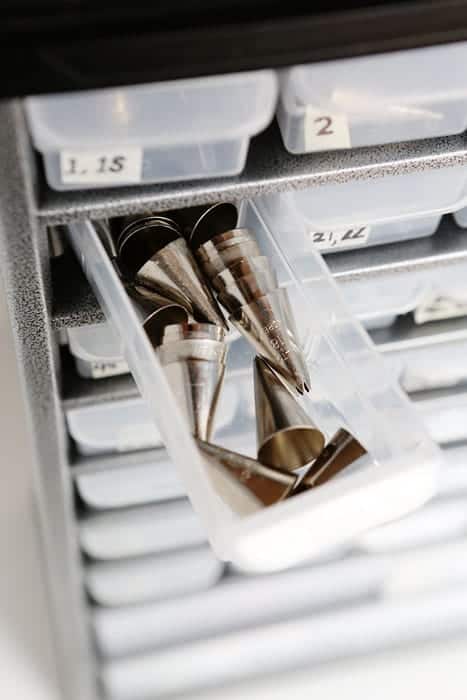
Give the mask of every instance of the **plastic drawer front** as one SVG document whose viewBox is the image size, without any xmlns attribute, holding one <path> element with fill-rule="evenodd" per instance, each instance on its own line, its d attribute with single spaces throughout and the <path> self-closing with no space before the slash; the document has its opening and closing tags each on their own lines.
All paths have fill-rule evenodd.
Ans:
<svg viewBox="0 0 467 700">
<path fill-rule="evenodd" d="M 34 145 L 43 155 L 48 183 L 55 189 L 61 190 L 180 180 L 235 174 L 243 169 L 250 138 L 267 126 L 273 116 L 277 91 L 275 75 L 271 70 L 198 79 L 28 98 L 26 108 Z"/>
<path fill-rule="evenodd" d="M 66 415 L 69 432 L 74 441 L 79 454 L 86 456 L 160 447 L 164 444 L 152 418 L 150 411 L 145 401 L 139 397 L 130 400 L 105 402 L 99 404 L 68 409 Z M 218 429 L 229 428 L 235 432 L 234 421 L 240 398 L 239 388 L 233 382 L 224 390 L 219 411 Z"/>
<path fill-rule="evenodd" d="M 314 65 L 294 67 L 283 72 L 281 79 L 281 97 L 278 118 L 284 142 L 288 150 L 297 153 L 379 144 L 460 133 L 467 128 L 467 89 L 462 68 L 467 58 L 467 42 L 340 60 L 320 62 Z"/>
<path fill-rule="evenodd" d="M 305 233 L 309 248 L 316 248 L 323 252 L 335 252 L 346 249 L 383 244 L 428 236 L 434 234 L 439 224 L 441 214 L 455 211 L 460 208 L 467 194 L 467 182 L 465 168 L 457 166 L 438 170 L 357 180 L 335 184 L 323 184 L 310 188 L 269 195 L 259 198 L 258 203 L 261 214 L 283 235 L 288 235 L 296 228 Z"/>
</svg>

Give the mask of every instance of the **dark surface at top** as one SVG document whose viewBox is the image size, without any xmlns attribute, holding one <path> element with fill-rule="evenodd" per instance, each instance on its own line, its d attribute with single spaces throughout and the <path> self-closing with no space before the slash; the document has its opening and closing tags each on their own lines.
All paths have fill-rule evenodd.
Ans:
<svg viewBox="0 0 467 700">
<path fill-rule="evenodd" d="M 415 0 L 359 2 L 353 4 L 335 1 L 307 3 L 294 0 L 286 3 L 275 0 L 213 0 L 202 2 L 194 0 L 180 0 L 176 3 L 147 1 L 121 2 L 78 0 L 7 0 L 1 4 L 0 31 L 0 97 L 130 84 L 261 68 L 272 68 L 321 60 L 467 39 L 467 0 L 449 0 L 434 2 Z"/>
</svg>

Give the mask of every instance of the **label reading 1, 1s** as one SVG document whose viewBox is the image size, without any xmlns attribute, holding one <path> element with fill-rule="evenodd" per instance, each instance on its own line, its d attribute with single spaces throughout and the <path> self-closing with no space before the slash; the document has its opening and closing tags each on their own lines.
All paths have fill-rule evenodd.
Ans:
<svg viewBox="0 0 467 700">
<path fill-rule="evenodd" d="M 338 229 L 320 231 L 318 230 L 310 230 L 309 235 L 314 247 L 318 249 L 335 249 L 362 246 L 366 243 L 369 237 L 371 229 L 367 224 L 360 226 L 355 226 Z"/>
<path fill-rule="evenodd" d="M 142 149 L 138 147 L 118 147 L 99 150 L 69 150 L 60 152 L 60 172 L 62 184 L 86 184 L 93 185 L 127 183 L 140 183 L 142 175 Z"/>
<path fill-rule="evenodd" d="M 316 108 L 309 105 L 306 109 L 305 120 L 305 148 L 307 152 L 351 148 L 350 132 L 347 117 L 344 113 L 327 112 Z"/>
</svg>

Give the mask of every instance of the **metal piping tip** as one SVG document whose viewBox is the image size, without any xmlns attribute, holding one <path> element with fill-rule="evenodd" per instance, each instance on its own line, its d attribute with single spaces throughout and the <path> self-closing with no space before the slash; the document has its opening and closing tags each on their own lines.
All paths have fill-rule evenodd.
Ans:
<svg viewBox="0 0 467 700">
<path fill-rule="evenodd" d="M 258 455 L 259 461 L 272 467 L 293 470 L 298 469 L 312 462 L 323 450 L 325 439 L 321 431 L 316 427 L 285 384 L 263 359 L 256 357 L 254 364 L 254 376 Z"/>
<path fill-rule="evenodd" d="M 163 365 L 176 361 L 190 359 L 201 361 L 220 363 L 225 364 L 226 349 L 227 347 L 225 343 L 214 340 L 206 339 L 187 339 L 174 342 L 166 343 L 162 342 L 159 346 L 159 359 Z"/>
<path fill-rule="evenodd" d="M 122 272 L 129 280 L 133 281 L 138 271 L 155 253 L 168 244 L 181 236 L 181 231 L 175 222 L 165 217 L 153 216 L 149 216 L 133 220 L 122 230 L 117 240 L 117 250 L 119 266 Z"/>
<path fill-rule="evenodd" d="M 283 469 L 273 468 L 262 464 L 256 460 L 213 444 L 198 439 L 197 444 L 210 464 L 217 469 L 225 470 L 239 483 L 250 492 L 266 507 L 286 498 L 291 495 L 298 480 L 297 476 Z"/>
<path fill-rule="evenodd" d="M 230 203 L 219 202 L 205 210 L 193 226 L 189 239 L 189 244 L 192 249 L 196 249 L 205 242 L 215 236 L 236 228 L 238 220 L 238 211 L 236 206 Z"/>
<path fill-rule="evenodd" d="M 198 268 L 195 260 L 184 239 L 178 238 L 168 244 L 152 256 L 136 273 L 136 281 L 142 285 L 178 300 L 183 297 L 187 300 L 186 305 L 199 320 L 204 320 L 228 328 L 227 324 L 217 303 L 205 282 Z"/>
<path fill-rule="evenodd" d="M 258 354 L 269 362 L 272 367 L 277 371 L 301 393 L 309 390 L 311 382 L 302 352 L 296 339 L 296 331 L 291 321 L 288 317 L 287 307 L 284 303 L 285 289 L 278 288 L 273 291 L 243 306 L 232 313 L 229 319 L 232 323 L 253 346 Z"/>
<path fill-rule="evenodd" d="M 261 256 L 259 248 L 255 240 L 250 240 L 237 242 L 221 250 L 217 249 L 213 242 L 209 241 L 195 252 L 196 257 L 205 275 L 211 280 L 218 274 L 225 269 L 244 259 L 247 260 L 252 258 Z"/>
<path fill-rule="evenodd" d="M 236 279 L 249 275 L 255 275 L 258 273 L 265 275 L 270 275 L 277 285 L 277 276 L 270 266 L 268 258 L 264 256 L 256 256 L 248 259 L 243 258 L 224 269 L 217 274 L 210 280 L 212 285 L 216 291 L 220 292 L 229 284 L 234 283 Z"/>
<path fill-rule="evenodd" d="M 168 293 L 164 294 L 140 284 L 131 284 L 126 286 L 128 292 L 135 300 L 140 305 L 146 308 L 150 309 L 160 305 L 160 300 L 165 299 L 167 303 L 174 303 L 182 307 L 186 310 L 188 318 L 194 318 L 194 311 L 190 301 L 184 295 L 180 293 L 174 288 L 167 287 L 163 290 Z"/>
<path fill-rule="evenodd" d="M 167 378 L 181 409 L 194 436 L 208 441 L 213 429 L 216 410 L 225 371 L 225 361 L 227 346 L 223 342 L 207 339 L 185 339 L 160 345 L 158 349 L 158 355 Z"/>
<path fill-rule="evenodd" d="M 368 452 L 355 437 L 345 429 L 340 428 L 327 444 L 309 469 L 305 474 L 297 487 L 299 491 L 309 490 L 309 488 L 319 486 L 325 483 L 343 471 L 354 462 Z"/>
</svg>

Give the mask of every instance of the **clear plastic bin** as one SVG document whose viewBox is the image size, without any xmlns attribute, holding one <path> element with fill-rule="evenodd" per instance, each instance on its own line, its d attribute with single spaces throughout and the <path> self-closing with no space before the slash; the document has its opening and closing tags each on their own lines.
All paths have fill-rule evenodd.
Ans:
<svg viewBox="0 0 467 700">
<path fill-rule="evenodd" d="M 84 456 L 89 456 L 107 453 L 128 451 L 158 447 L 162 447 L 162 438 L 143 400 L 138 398 L 128 400 L 107 402 L 93 405 L 74 408 L 66 410 L 66 419 L 68 430 L 76 445 L 77 451 Z"/>
<path fill-rule="evenodd" d="M 467 176 L 464 168 L 454 167 L 429 172 L 353 181 L 340 184 L 324 184 L 310 188 L 268 195 L 260 198 L 261 210 L 269 220 L 274 220 L 278 229 L 286 235 L 296 224 L 305 229 L 308 247 L 314 247 L 324 254 L 429 236 L 435 233 L 440 222 L 442 212 L 454 210 L 467 192 Z"/>
<path fill-rule="evenodd" d="M 180 500 L 134 508 L 122 509 L 110 513 L 88 515 L 80 521 L 79 532 L 79 540 L 81 548 L 86 555 L 96 560 L 113 560 L 183 549 L 206 542 L 205 530 L 187 498 Z"/>
<path fill-rule="evenodd" d="M 80 471 L 75 475 L 74 479 L 79 496 L 89 509 L 106 510 L 180 498 L 186 493 L 175 468 L 164 450 L 160 450 L 161 454 L 158 458 L 142 463 L 133 463 L 125 466 L 97 468 L 92 470 Z M 111 459 L 116 460 L 113 455 Z"/>
<path fill-rule="evenodd" d="M 122 401 L 114 401 L 88 406 L 73 408 L 66 411 L 66 417 L 69 433 L 75 442 L 78 452 L 85 457 L 104 453 L 121 452 L 161 447 L 163 443 L 159 430 L 155 427 L 151 412 L 143 398 L 136 398 Z M 239 389 L 233 380 L 225 385 L 220 401 L 216 424 L 218 430 L 235 431 L 234 420 L 240 398 Z"/>
<path fill-rule="evenodd" d="M 353 313 L 369 327 L 374 328 L 382 324 L 386 326 L 392 317 L 413 311 L 420 305 L 432 300 L 441 295 L 464 299 L 467 292 L 467 284 L 464 265 L 453 258 L 437 268 L 418 266 L 408 271 L 400 269 L 396 272 L 390 268 L 378 270 L 373 274 L 358 274 L 336 278 L 348 305 Z M 310 235 L 308 217 L 314 210 L 311 205 L 321 188 L 294 192 L 294 191 L 264 196 L 255 200 L 255 205 L 265 226 L 273 229 L 279 240 L 295 239 L 298 230 L 303 242 L 301 250 L 291 251 L 291 261 L 297 266 L 305 280 L 312 275 L 312 259 L 317 253 L 317 248 Z M 432 217 L 432 234 L 436 230 L 440 217 Z M 339 199 L 333 204 L 329 203 L 329 212 L 335 212 Z M 408 225 L 422 219 L 415 219 L 404 222 Z M 346 187 L 352 189 L 353 185 L 363 183 L 347 183 Z M 349 211 L 353 210 L 349 202 Z M 401 222 L 395 222 L 396 228 Z M 302 201 L 307 205 L 302 208 Z M 372 196 L 366 198 L 370 201 Z"/>
<path fill-rule="evenodd" d="M 432 438 L 441 444 L 467 440 L 467 388 L 465 384 L 451 389 L 444 389 L 421 392 L 413 397 L 417 408 Z"/>
<path fill-rule="evenodd" d="M 85 570 L 85 585 L 90 596 L 97 604 L 107 607 L 116 607 L 139 604 L 151 601 L 176 598 L 180 596 L 185 596 L 208 589 L 219 580 L 223 572 L 224 566 L 214 555 L 209 547 L 205 546 L 197 547 L 152 556 L 135 558 L 114 562 L 101 562 L 89 563 Z"/>
<path fill-rule="evenodd" d="M 121 334 L 130 368 L 158 426 L 169 453 L 179 471 L 195 509 L 205 525 L 209 539 L 217 555 L 246 570 L 263 571 L 286 567 L 335 548 L 369 528 L 401 516 L 425 502 L 435 491 L 440 452 L 427 435 L 411 404 L 387 371 L 383 361 L 365 332 L 349 311 L 330 272 L 319 254 L 313 250 L 308 251 L 306 233 L 297 227 L 288 238 L 264 223 L 253 205 L 248 205 L 244 220 L 255 234 L 263 255 L 269 258 L 278 276 L 279 283 L 287 286 L 291 305 L 312 379 L 313 392 L 301 399 L 304 408 L 328 438 L 340 427 L 346 427 L 369 450 L 360 470 L 354 470 L 320 487 L 247 515 L 232 502 L 221 484 L 214 480 L 192 438 L 163 371 L 91 222 L 73 223 L 69 228 L 71 241 L 107 315 Z M 243 403 L 236 417 L 235 447 L 241 452 L 255 433 L 255 417 Z M 243 374 L 252 395 L 252 365 L 249 361 Z M 218 430 L 211 441 L 227 445 L 227 437 Z M 239 365 L 235 353 L 243 352 L 240 346 L 230 354 L 229 362 Z M 227 366 L 227 379 L 236 377 Z"/>
<path fill-rule="evenodd" d="M 74 327 L 67 330 L 70 351 L 74 357 L 77 371 L 83 377 L 96 379 L 124 374 L 129 372 L 128 366 L 123 356 L 123 345 L 118 335 L 113 329 L 109 322 L 104 323 Z"/>
<path fill-rule="evenodd" d="M 467 207 L 464 207 L 453 214 L 455 220 L 458 225 L 463 228 L 467 228 Z"/>
<path fill-rule="evenodd" d="M 451 387 L 467 381 L 467 338 L 456 341 L 415 345 L 409 348 L 394 350 L 381 348 L 388 363 L 394 373 L 398 377 L 403 389 L 408 392 L 414 392 L 446 387 Z"/>
<path fill-rule="evenodd" d="M 300 65 L 284 71 L 281 76 L 281 97 L 278 113 L 278 120 L 286 148 L 293 153 L 330 150 L 434 137 L 460 133 L 467 129 L 467 87 L 463 68 L 467 59 L 467 41 L 452 44 L 322 62 L 311 65 Z"/>
<path fill-rule="evenodd" d="M 58 190 L 170 181 L 237 174 L 243 169 L 251 137 L 266 127 L 273 117 L 277 93 L 277 80 L 273 71 L 258 71 L 188 80 L 33 97 L 26 99 L 26 110 L 34 145 L 43 155 L 47 180 L 50 186 Z"/>
</svg>

